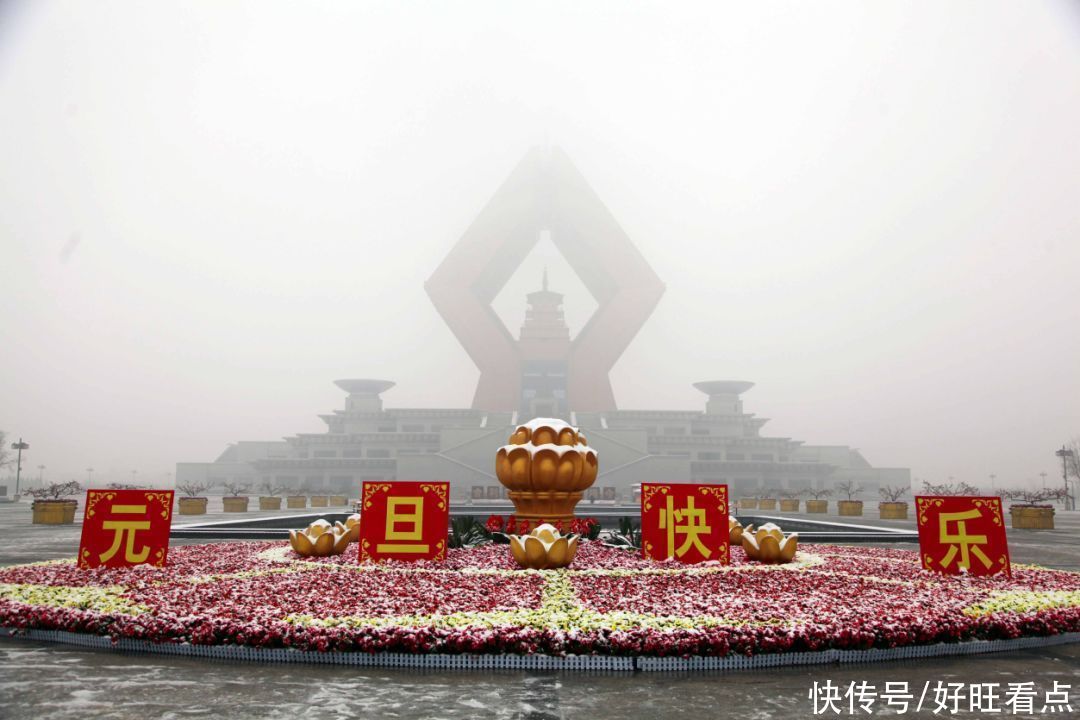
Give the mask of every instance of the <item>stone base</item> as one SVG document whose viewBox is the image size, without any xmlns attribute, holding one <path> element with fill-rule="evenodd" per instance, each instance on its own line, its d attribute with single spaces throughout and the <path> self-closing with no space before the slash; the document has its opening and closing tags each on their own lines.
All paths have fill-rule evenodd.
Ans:
<svg viewBox="0 0 1080 720">
<path fill-rule="evenodd" d="M 316 495 L 310 497 L 311 507 L 314 508 L 318 507 L 323 508 L 328 507 L 329 503 L 329 496 L 320 496 Z"/>
<path fill-rule="evenodd" d="M 342 507 L 348 505 L 348 497 L 344 496 L 330 496 L 329 501 L 330 505 L 336 507 Z"/>
<path fill-rule="evenodd" d="M 758 500 L 755 498 L 739 498 L 738 505 L 739 509 L 757 509 L 758 505 Z"/>
<path fill-rule="evenodd" d="M 774 498 L 763 498 L 758 500 L 758 509 L 763 510 L 775 510 L 777 505 L 777 500 Z"/>
<path fill-rule="evenodd" d="M 287 507 L 291 509 L 307 508 L 307 496 L 289 496 L 287 499 Z"/>
<path fill-rule="evenodd" d="M 519 522 L 523 520 L 528 522 L 531 528 L 542 521 L 552 523 L 561 521 L 567 527 L 574 518 L 574 509 L 585 494 L 581 491 L 568 492 L 564 491 L 510 491 L 509 496 L 514 505 L 516 516 Z"/>
<path fill-rule="evenodd" d="M 828 500 L 806 500 L 806 512 L 810 513 L 823 514 L 828 512 Z"/>
<path fill-rule="evenodd" d="M 259 508 L 261 511 L 274 510 L 281 510 L 282 497 L 262 496 L 259 499 Z"/>
<path fill-rule="evenodd" d="M 799 512 L 800 500 L 798 499 L 782 499 L 780 502 L 780 510 L 784 512 Z"/>
</svg>

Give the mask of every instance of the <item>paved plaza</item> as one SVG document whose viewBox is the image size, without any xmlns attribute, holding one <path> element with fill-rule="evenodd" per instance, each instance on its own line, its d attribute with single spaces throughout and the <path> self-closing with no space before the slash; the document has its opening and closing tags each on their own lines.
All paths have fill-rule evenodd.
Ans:
<svg viewBox="0 0 1080 720">
<path fill-rule="evenodd" d="M 810 688 L 829 682 L 842 688 L 863 681 L 882 690 L 886 682 L 906 682 L 917 694 L 928 683 L 990 683 L 1033 682 L 1040 693 L 1050 690 L 1055 681 L 1072 685 L 1074 718 L 1080 715 L 1080 644 L 972 657 L 718 673 L 610 675 L 533 672 L 442 672 L 297 665 L 275 666 L 93 651 L 6 638 L 0 640 L 0 717 L 112 718 L 247 717 L 291 718 L 364 717 L 431 718 L 582 718 L 695 717 L 783 718 L 811 716 Z M 75 556 L 80 526 L 35 526 L 30 523 L 28 503 L 0 505 L 0 566 Z M 1080 513 L 1058 513 L 1055 531 L 1009 531 L 1013 563 L 1029 562 L 1080 572 Z M 314 512 L 310 509 L 271 513 L 221 514 L 220 500 L 213 498 L 207 520 Z M 867 515 L 856 523 L 911 528 L 914 522 L 879 521 L 870 502 Z M 901 717 L 948 717 L 926 711 L 902 713 Z M 876 706 L 873 716 L 895 716 L 899 713 Z M 959 712 L 951 717 L 986 717 L 980 713 Z M 797 516 L 812 519 L 843 520 L 835 516 Z"/>
</svg>

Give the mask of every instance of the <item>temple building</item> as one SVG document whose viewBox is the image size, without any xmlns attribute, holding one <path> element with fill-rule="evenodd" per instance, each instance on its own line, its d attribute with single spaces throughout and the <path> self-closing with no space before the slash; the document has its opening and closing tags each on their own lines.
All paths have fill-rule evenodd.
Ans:
<svg viewBox="0 0 1080 720">
<path fill-rule="evenodd" d="M 493 456 L 518 424 L 534 417 L 562 417 L 582 428 L 601 458 L 599 477 L 589 493 L 593 500 L 632 503 L 634 486 L 642 482 L 669 480 L 728 483 L 734 496 L 774 493 L 782 489 L 830 488 L 837 481 L 853 479 L 870 495 L 882 484 L 909 486 L 911 473 L 905 468 L 873 468 L 858 451 L 845 446 L 810 446 L 789 438 L 762 436 L 761 431 L 767 420 L 744 411 L 742 395 L 754 386 L 750 381 L 701 381 L 693 386 L 707 396 L 703 410 L 613 410 L 602 412 L 576 412 L 567 406 L 565 352 L 570 336 L 562 314 L 562 295 L 547 289 L 546 276 L 543 289 L 528 295 L 529 308 L 518 339 L 523 351 L 520 405 L 518 410 L 384 408 L 382 396 L 396 384 L 385 380 L 349 379 L 335 381 L 346 394 L 343 408 L 320 416 L 328 428 L 322 433 L 301 434 L 274 442 L 240 442 L 232 445 L 213 463 L 178 463 L 177 481 L 245 482 L 256 492 L 264 483 L 314 494 L 330 493 L 356 496 L 363 480 L 450 480 L 453 501 L 504 499 L 504 490 L 495 477 Z"/>
<path fill-rule="evenodd" d="M 703 410 L 619 410 L 607 374 L 654 309 L 664 290 L 662 283 L 567 157 L 561 151 L 537 148 L 529 152 L 424 285 L 435 306 L 481 372 L 471 409 L 384 408 L 382 396 L 396 384 L 386 380 L 348 379 L 335 381 L 346 395 L 343 408 L 321 416 L 326 432 L 296 435 L 279 441 L 233 443 L 213 462 L 177 464 L 176 481 L 247 482 L 255 493 L 266 484 L 308 493 L 359 495 L 360 482 L 375 480 L 449 480 L 453 502 L 504 499 L 504 490 L 495 477 L 494 456 L 518 424 L 534 417 L 560 417 L 581 428 L 600 457 L 600 472 L 588 497 L 597 502 L 631 502 L 638 483 L 654 481 L 726 482 L 735 496 L 829 487 L 839 481 L 855 480 L 872 496 L 881 484 L 910 486 L 909 469 L 872 467 L 857 450 L 844 446 L 809 446 L 793 439 L 761 436 L 766 420 L 744 411 L 742 397 L 754 384 L 741 381 L 698 382 L 693 386 L 707 396 Z M 564 318 L 563 295 L 549 289 L 546 270 L 539 290 L 528 294 L 525 320 L 516 336 L 504 326 L 490 304 L 545 232 L 549 235 L 599 305 L 583 329 L 572 338 Z"/>
</svg>

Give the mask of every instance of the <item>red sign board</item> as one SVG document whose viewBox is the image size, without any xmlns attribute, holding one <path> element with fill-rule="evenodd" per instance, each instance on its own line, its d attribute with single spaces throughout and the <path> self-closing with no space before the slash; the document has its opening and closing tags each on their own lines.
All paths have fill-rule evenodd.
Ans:
<svg viewBox="0 0 1080 720">
<path fill-rule="evenodd" d="M 1002 572 L 1011 577 L 1011 569 L 1001 499 L 996 497 L 916 496 L 916 505 L 918 529 L 922 564 L 925 569 L 950 574 L 992 575 Z"/>
<path fill-rule="evenodd" d="M 112 490 L 88 490 L 78 560 L 79 568 L 110 567 L 125 567 L 144 564 L 165 567 L 170 533 L 174 491 Z"/>
<path fill-rule="evenodd" d="M 449 482 L 419 482 L 394 481 L 390 482 L 363 482 L 359 543 L 359 560 L 377 562 L 387 559 L 411 561 L 416 560 L 444 560 L 446 555 L 449 518 Z"/>
<path fill-rule="evenodd" d="M 728 499 L 728 485 L 682 484 L 663 484 L 643 483 L 641 487 L 641 522 L 643 554 L 649 558 L 659 560 L 673 558 L 688 564 L 709 561 L 729 563 Z"/>
</svg>

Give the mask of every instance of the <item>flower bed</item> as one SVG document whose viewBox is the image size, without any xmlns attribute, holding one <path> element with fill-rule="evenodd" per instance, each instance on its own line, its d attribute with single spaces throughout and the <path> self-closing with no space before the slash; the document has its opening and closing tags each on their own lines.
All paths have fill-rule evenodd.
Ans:
<svg viewBox="0 0 1080 720">
<path fill-rule="evenodd" d="M 583 542 L 571 570 L 519 571 L 504 544 L 449 550 L 446 563 L 356 565 L 355 554 L 300 560 L 285 543 L 238 542 L 171 548 L 168 568 L 78 570 L 71 560 L 0 568 L 0 625 L 20 629 L 56 630 L 154 642 L 372 652 L 433 653 L 589 654 L 647 656 L 715 656 L 895 647 L 1080 632 L 1080 574 L 1017 565 L 1011 578 L 944 577 L 921 570 L 916 553 L 902 550 L 819 546 L 798 553 L 794 564 L 766 566 L 749 562 L 740 548 L 733 548 L 731 566 L 655 562 L 594 542 Z"/>
</svg>

